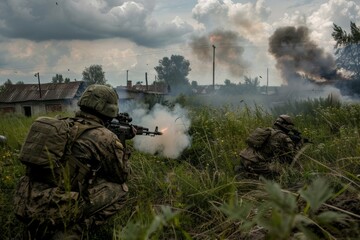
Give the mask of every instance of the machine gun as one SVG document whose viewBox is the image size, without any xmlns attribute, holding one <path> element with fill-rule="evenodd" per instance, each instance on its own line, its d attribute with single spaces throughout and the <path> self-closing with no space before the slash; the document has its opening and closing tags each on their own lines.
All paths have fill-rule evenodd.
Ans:
<svg viewBox="0 0 360 240">
<path fill-rule="evenodd" d="M 293 128 L 290 132 L 289 136 L 293 142 L 297 145 L 303 143 L 313 143 L 312 141 L 307 138 L 304 138 L 298 130 L 294 129 Z"/>
<path fill-rule="evenodd" d="M 115 133 L 125 148 L 126 142 L 124 141 L 131 139 L 137 135 L 145 135 L 150 136 L 163 135 L 161 134 L 163 133 L 158 131 L 158 127 L 156 126 L 154 131 L 149 131 L 149 129 L 145 127 L 131 124 L 132 120 L 128 113 L 119 113 L 113 120 L 106 125 L 107 128 L 114 133 Z"/>
</svg>

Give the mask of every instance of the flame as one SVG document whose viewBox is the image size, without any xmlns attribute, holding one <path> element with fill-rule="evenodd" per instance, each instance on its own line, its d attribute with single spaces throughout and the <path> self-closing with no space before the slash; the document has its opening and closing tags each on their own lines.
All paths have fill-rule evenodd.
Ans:
<svg viewBox="0 0 360 240">
<path fill-rule="evenodd" d="M 210 35 L 209 39 L 211 43 L 216 43 L 222 41 L 223 37 L 221 35 L 215 34 L 211 34 L 213 35 Z"/>
<path fill-rule="evenodd" d="M 167 131 L 168 129 L 168 127 L 161 129 L 160 132 L 163 133 Z"/>
</svg>

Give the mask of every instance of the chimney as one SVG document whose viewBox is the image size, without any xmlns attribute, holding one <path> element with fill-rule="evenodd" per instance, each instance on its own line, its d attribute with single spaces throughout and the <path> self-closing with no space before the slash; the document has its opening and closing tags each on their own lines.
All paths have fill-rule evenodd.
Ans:
<svg viewBox="0 0 360 240">
<path fill-rule="evenodd" d="M 127 88 L 132 88 L 132 82 L 133 81 L 129 80 L 127 82 Z"/>
</svg>

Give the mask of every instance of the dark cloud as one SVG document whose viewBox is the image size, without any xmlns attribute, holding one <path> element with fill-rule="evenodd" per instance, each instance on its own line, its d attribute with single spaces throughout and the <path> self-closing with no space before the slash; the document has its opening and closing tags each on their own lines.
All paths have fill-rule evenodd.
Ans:
<svg viewBox="0 0 360 240">
<path fill-rule="evenodd" d="M 171 21 L 163 23 L 159 23 L 153 18 L 152 13 L 154 7 L 155 1 L 151 0 L 145 1 L 127 1 L 111 0 L 113 1 L 63 0 L 54 1 L 44 0 L 33 1 L 21 0 L 5 0 L 0 3 L 0 33 L 3 37 L 27 39 L 34 41 L 61 40 L 92 40 L 118 37 L 128 39 L 139 45 L 155 47 L 165 44 L 175 43 L 181 41 L 183 36 L 193 30 L 192 26 L 185 22 L 181 21 Z"/>
</svg>

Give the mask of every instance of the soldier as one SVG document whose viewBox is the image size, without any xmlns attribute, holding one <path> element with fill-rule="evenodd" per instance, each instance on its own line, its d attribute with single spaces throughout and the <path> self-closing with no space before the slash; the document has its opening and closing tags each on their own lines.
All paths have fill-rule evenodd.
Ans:
<svg viewBox="0 0 360 240">
<path fill-rule="evenodd" d="M 71 151 L 68 162 L 69 162 L 70 184 L 66 186 L 64 182 L 55 184 L 51 177 L 55 173 L 43 168 L 26 166 L 26 175 L 22 177 L 16 190 L 14 199 L 15 215 L 27 226 L 23 239 L 83 239 L 89 228 L 103 224 L 123 207 L 128 191 L 126 183 L 130 170 L 123 146 L 116 135 L 104 126 L 109 121 L 118 115 L 118 94 L 112 88 L 102 85 L 90 85 L 84 92 L 78 102 L 80 109 L 73 118 L 76 123 L 72 128 L 80 129 L 85 128 L 67 151 Z"/>
<path fill-rule="evenodd" d="M 299 132 L 294 127 L 294 123 L 291 117 L 287 115 L 280 115 L 273 124 L 273 127 L 263 128 L 258 128 L 246 139 L 247 147 L 240 152 L 240 165 L 236 166 L 235 169 L 239 177 L 246 177 L 257 178 L 260 176 L 267 178 L 273 178 L 279 175 L 282 163 L 291 163 L 293 160 L 297 152 L 301 149 L 303 142 Z"/>
</svg>

